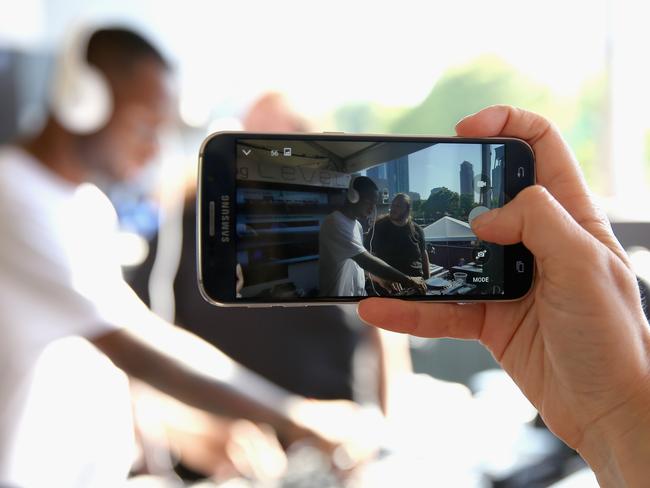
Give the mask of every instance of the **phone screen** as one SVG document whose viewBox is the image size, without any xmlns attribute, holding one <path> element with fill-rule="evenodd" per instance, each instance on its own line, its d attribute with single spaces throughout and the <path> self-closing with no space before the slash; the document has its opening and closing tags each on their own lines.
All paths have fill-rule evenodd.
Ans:
<svg viewBox="0 0 650 488">
<path fill-rule="evenodd" d="M 473 233 L 470 223 L 475 215 L 503 205 L 508 199 L 506 188 L 506 165 L 508 144 L 464 142 L 349 140 L 267 139 L 235 138 L 234 240 L 236 267 L 234 301 L 281 301 L 356 299 L 374 295 L 458 300 L 464 298 L 503 297 L 508 289 L 504 261 L 504 247 L 482 241 Z M 518 171 L 531 171 L 529 166 Z"/>
</svg>

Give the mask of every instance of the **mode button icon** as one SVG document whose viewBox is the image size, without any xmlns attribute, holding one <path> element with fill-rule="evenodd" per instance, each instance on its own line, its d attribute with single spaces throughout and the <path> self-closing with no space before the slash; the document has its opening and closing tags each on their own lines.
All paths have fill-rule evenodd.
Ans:
<svg viewBox="0 0 650 488">
<path fill-rule="evenodd" d="M 525 264 L 523 261 L 519 260 L 517 260 L 515 264 L 515 268 L 517 273 L 524 273 L 525 271 Z"/>
</svg>

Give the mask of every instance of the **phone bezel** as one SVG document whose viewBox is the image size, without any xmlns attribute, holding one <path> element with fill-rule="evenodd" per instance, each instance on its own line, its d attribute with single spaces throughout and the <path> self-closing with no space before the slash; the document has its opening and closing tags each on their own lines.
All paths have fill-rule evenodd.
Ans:
<svg viewBox="0 0 650 488">
<path fill-rule="evenodd" d="M 524 188 L 535 183 L 535 160 L 532 148 L 523 140 L 505 137 L 485 138 L 446 137 L 436 136 L 326 133 L 260 133 L 225 131 L 212 134 L 206 138 L 201 147 L 199 155 L 197 198 L 197 272 L 201 294 L 209 302 L 215 305 L 247 307 L 327 305 L 358 302 L 367 297 L 315 297 L 285 300 L 275 299 L 271 301 L 251 298 L 235 298 L 236 241 L 235 216 L 236 196 L 236 141 L 245 139 L 342 141 L 393 142 L 421 142 L 484 144 L 505 144 L 504 181 L 505 204 Z M 534 280 L 535 269 L 533 256 L 521 243 L 504 247 L 504 273 L 505 293 L 500 295 L 462 296 L 407 296 L 399 299 L 432 302 L 455 302 L 512 301 L 525 297 L 531 291 Z M 525 272 L 517 272 L 514 265 L 518 260 L 523 263 Z M 217 215 L 225 216 L 218 231 L 215 224 Z M 516 176 L 515 168 L 524 168 L 524 177 Z"/>
</svg>

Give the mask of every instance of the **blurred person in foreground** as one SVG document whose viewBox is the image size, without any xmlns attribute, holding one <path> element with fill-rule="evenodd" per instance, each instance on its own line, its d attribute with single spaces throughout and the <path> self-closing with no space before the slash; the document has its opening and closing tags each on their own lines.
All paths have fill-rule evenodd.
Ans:
<svg viewBox="0 0 650 488">
<path fill-rule="evenodd" d="M 412 277 L 419 277 L 425 280 L 430 277 L 429 260 L 425 242 L 424 232 L 420 226 L 415 223 L 411 217 L 411 199 L 409 195 L 404 193 L 397 193 L 393 199 L 390 207 L 389 214 L 378 219 L 366 237 L 366 246 L 371 253 L 406 275 Z"/>
<path fill-rule="evenodd" d="M 332 449 L 340 440 L 325 435 L 328 412 L 345 417 L 353 404 L 315 403 L 281 389 L 239 365 L 197 337 L 167 323 L 151 314 L 123 280 L 116 254 L 115 212 L 105 195 L 92 182 L 119 181 L 132 177 L 157 151 L 157 131 L 171 119 L 170 66 L 150 43 L 129 29 L 103 28 L 90 34 L 78 61 L 94 69 L 105 81 L 112 107 L 105 121 L 87 133 L 68 127 L 54 109 L 41 132 L 30 140 L 0 149 L 0 402 L 0 483 L 4 486 L 117 486 L 125 479 L 130 467 L 128 436 L 110 436 L 128 424 L 128 402 L 105 408 L 94 397 L 109 401 L 122 384 L 111 375 L 95 375 L 92 365 L 108 366 L 106 357 L 124 372 L 193 407 L 210 413 L 243 418 L 268 424 L 288 439 L 313 438 L 323 449 Z M 58 361 L 38 368 L 39 361 L 55 350 L 49 347 L 70 336 L 83 336 L 59 351 Z M 72 378 L 83 380 L 84 388 L 75 388 Z M 47 378 L 36 388 L 36 379 Z"/>
<path fill-rule="evenodd" d="M 351 307 L 330 305 L 313 308 L 243 308 L 213 307 L 202 298 L 196 285 L 196 217 L 195 192 L 193 188 L 188 191 L 183 210 L 181 254 L 173 285 L 175 299 L 176 323 L 213 344 L 232 358 L 278 385 L 296 394 L 316 399 L 339 400 L 376 401 L 384 414 L 390 410 L 391 386 L 402 377 L 412 373 L 408 342 L 405 337 L 365 326 L 358 318 Z M 242 118 L 245 130 L 256 132 L 304 132 L 310 129 L 308 121 L 297 112 L 282 93 L 271 92 L 263 95 L 254 102 Z M 149 257 L 133 275 L 132 286 L 145 302 L 150 302 L 149 283 L 158 244 L 156 238 L 151 243 Z M 355 377 L 358 351 L 368 351 L 368 360 L 363 361 L 365 378 Z M 241 281 L 246 282 L 246 266 L 241 267 Z"/>
<path fill-rule="evenodd" d="M 354 397 L 352 372 L 355 349 L 364 341 L 370 341 L 382 364 L 378 380 L 382 409 L 386 409 L 386 393 L 389 373 L 386 361 L 390 362 L 392 371 L 410 372 L 410 361 L 407 342 L 392 334 L 379 334 L 376 329 L 365 327 L 353 313 L 347 313 L 345 307 L 335 306 L 318 307 L 318 310 L 298 308 L 277 309 L 221 308 L 207 304 L 196 287 L 195 243 L 195 192 L 193 188 L 188 191 L 183 214 L 183 245 L 174 285 L 176 304 L 176 320 L 179 325 L 199 335 L 242 363 L 279 385 L 301 395 L 323 399 L 350 399 Z M 257 99 L 242 118 L 245 130 L 256 132 L 304 132 L 310 130 L 309 122 L 295 111 L 288 99 L 281 93 L 269 92 Z M 154 239 L 148 259 L 135 274 L 132 285 L 144 300 L 148 302 L 148 283 L 157 244 Z M 245 269 L 241 267 L 240 281 L 245 282 Z"/>
<path fill-rule="evenodd" d="M 470 304 L 426 304 L 375 298 L 361 302 L 357 310 L 364 321 L 390 330 L 426 337 L 449 337 L 478 340 L 487 347 L 536 408 L 550 430 L 579 452 L 595 473 L 599 483 L 604 487 L 647 486 L 650 478 L 650 328 L 644 313 L 637 282 L 625 252 L 613 234 L 607 218 L 595 205 L 574 156 L 555 127 L 541 116 L 507 106 L 494 106 L 463 119 L 455 128 L 460 137 L 517 137 L 528 141 L 536 155 L 538 184 L 522 191 L 512 202 L 484 214 L 473 221 L 472 229 L 480 239 L 504 245 L 522 242 L 536 256 L 537 274 L 533 289 L 523 300 L 506 303 Z"/>
</svg>

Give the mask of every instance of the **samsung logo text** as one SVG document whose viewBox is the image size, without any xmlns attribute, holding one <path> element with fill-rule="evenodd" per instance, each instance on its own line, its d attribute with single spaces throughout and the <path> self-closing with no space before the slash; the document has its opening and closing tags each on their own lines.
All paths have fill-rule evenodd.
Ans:
<svg viewBox="0 0 650 488">
<path fill-rule="evenodd" d="M 230 242 L 230 222 L 231 218 L 230 209 L 230 195 L 221 195 L 221 205 L 220 210 L 221 220 L 221 242 L 226 243 Z"/>
</svg>

